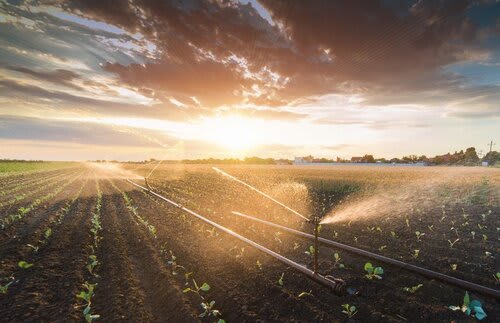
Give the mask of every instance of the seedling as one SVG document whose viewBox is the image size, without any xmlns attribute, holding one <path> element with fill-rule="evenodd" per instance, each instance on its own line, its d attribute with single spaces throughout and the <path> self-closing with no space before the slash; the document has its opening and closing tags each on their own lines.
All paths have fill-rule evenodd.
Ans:
<svg viewBox="0 0 500 323">
<path fill-rule="evenodd" d="M 177 271 L 176 270 L 180 268 L 184 269 L 184 267 L 180 265 L 178 265 L 176 261 L 176 257 L 171 250 L 169 250 L 170 256 L 170 260 L 167 261 L 168 264 L 172 266 L 172 273 L 173 275 L 177 275 Z"/>
<path fill-rule="evenodd" d="M 91 301 L 91 298 L 93 295 L 95 287 L 98 284 L 93 284 L 86 282 L 82 285 L 85 289 L 84 291 L 80 291 L 80 293 L 76 295 L 76 297 L 85 301 L 87 305 L 90 305 Z"/>
<path fill-rule="evenodd" d="M 412 256 L 414 259 L 417 259 L 419 255 L 420 250 L 419 249 L 415 249 Z"/>
<path fill-rule="evenodd" d="M 498 283 L 496 284 L 500 283 L 500 272 L 498 272 L 492 276 L 494 277 L 496 283 Z"/>
<path fill-rule="evenodd" d="M 278 280 L 278 284 L 282 287 L 283 287 L 284 281 L 283 282 L 284 277 L 284 273 L 282 273 Z"/>
<path fill-rule="evenodd" d="M 192 279 L 194 288 L 191 288 L 189 287 L 183 290 L 183 293 L 193 292 L 201 296 L 200 293 L 200 291 L 202 291 L 206 292 L 210 290 L 210 286 L 206 282 L 204 283 L 200 286 L 199 287 L 194 279 Z"/>
<path fill-rule="evenodd" d="M 483 237 L 483 241 L 487 241 L 488 238 L 486 234 L 483 234 L 482 237 Z"/>
<path fill-rule="evenodd" d="M 418 284 L 418 285 L 410 287 L 404 287 L 403 290 L 405 291 L 413 294 L 414 293 L 419 290 L 422 286 L 423 288 L 423 284 Z"/>
<path fill-rule="evenodd" d="M 23 269 L 27 269 L 32 267 L 33 266 L 35 265 L 33 263 L 29 263 L 25 261 L 19 261 L 18 264 L 19 267 Z"/>
<path fill-rule="evenodd" d="M 256 264 L 259 270 L 262 270 L 262 265 L 260 261 L 258 260 L 257 259 Z"/>
<path fill-rule="evenodd" d="M 391 235 L 394 239 L 396 237 L 396 233 L 393 231 L 391 231 Z"/>
<path fill-rule="evenodd" d="M 421 241 L 420 239 L 426 234 L 419 231 L 415 231 L 415 234 L 417 238 L 417 241 Z"/>
<path fill-rule="evenodd" d="M 215 317 L 219 316 L 221 314 L 219 310 L 213 308 L 215 301 L 210 301 L 212 302 L 205 301 L 207 302 L 202 302 L 201 305 L 204 311 L 204 312 L 199 315 L 199 317 L 203 318 L 204 317 L 214 316 Z M 218 321 L 221 322 L 221 320 Z"/>
<path fill-rule="evenodd" d="M 309 246 L 309 249 L 305 251 L 305 255 L 306 254 L 312 259 L 314 256 L 315 250 L 314 246 Z"/>
<path fill-rule="evenodd" d="M 373 265 L 371 263 L 367 262 L 364 266 L 364 270 L 368 273 L 364 276 L 367 278 L 371 280 L 374 278 L 381 279 L 383 278 L 381 276 L 384 272 L 382 267 L 373 267 Z"/>
<path fill-rule="evenodd" d="M 40 247 L 39 246 L 35 246 L 31 244 L 27 244 L 28 247 L 32 248 L 34 253 L 37 253 L 38 252 Z"/>
<path fill-rule="evenodd" d="M 457 264 L 450 264 L 451 269 L 454 271 L 456 271 L 456 270 L 458 266 Z"/>
<path fill-rule="evenodd" d="M 90 323 L 94 320 L 100 318 L 100 315 L 96 314 L 91 314 L 91 308 L 89 304 L 88 306 L 86 306 L 83 312 L 84 316 L 86 321 Z"/>
<path fill-rule="evenodd" d="M 342 305 L 343 311 L 341 312 L 348 316 L 348 318 L 351 318 L 358 313 L 357 312 L 356 306 L 348 304 L 344 304 Z"/>
<path fill-rule="evenodd" d="M 312 296 L 312 290 L 308 291 L 310 292 L 304 292 L 306 291 L 301 292 L 298 296 L 300 298 L 307 296 Z"/>
<path fill-rule="evenodd" d="M 299 248 L 300 246 L 301 245 L 296 242 L 294 242 L 293 250 L 294 249 L 295 250 Z"/>
<path fill-rule="evenodd" d="M 97 256 L 92 254 L 92 255 L 89 256 L 89 262 L 86 267 L 90 274 L 97 277 L 99 275 L 96 275 L 93 271 L 94 269 L 99 263 L 97 259 Z"/>
<path fill-rule="evenodd" d="M 334 253 L 334 267 L 339 266 L 339 268 L 345 268 L 345 265 L 339 262 L 343 259 L 339 256 L 339 254 L 338 253 Z"/>
<path fill-rule="evenodd" d="M 448 240 L 448 242 L 450 246 L 450 248 L 454 248 L 453 247 L 460 239 L 458 238 L 452 242 L 451 240 Z"/>
<path fill-rule="evenodd" d="M 485 318 L 487 316 L 484 310 L 483 310 L 481 302 L 478 300 L 472 300 L 471 302 L 468 292 L 466 292 L 463 301 L 463 305 L 461 306 L 449 306 L 448 308 L 454 311 L 460 310 L 466 314 L 467 316 L 471 316 L 476 318 L 477 320 L 481 320 Z"/>
<path fill-rule="evenodd" d="M 472 236 L 472 240 L 476 239 L 475 238 L 475 233 L 476 235 L 475 231 L 472 231 L 470 232 Z"/>
<path fill-rule="evenodd" d="M 52 230 L 53 229 L 49 228 L 44 232 L 44 235 L 45 239 L 49 239 L 52 234 Z"/>
<path fill-rule="evenodd" d="M 387 245 L 383 245 L 377 249 L 380 251 L 384 251 L 382 250 L 386 249 Z"/>
<path fill-rule="evenodd" d="M 7 283 L 4 285 L 0 284 L 0 294 L 7 294 L 8 289 L 10 285 L 15 281 L 13 280 L 11 280 L 11 281 Z"/>
</svg>

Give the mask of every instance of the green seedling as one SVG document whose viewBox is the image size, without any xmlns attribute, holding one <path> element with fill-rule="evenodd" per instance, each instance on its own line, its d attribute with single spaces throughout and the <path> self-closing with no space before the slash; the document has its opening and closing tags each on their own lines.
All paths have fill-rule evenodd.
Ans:
<svg viewBox="0 0 500 323">
<path fill-rule="evenodd" d="M 418 258 L 420 250 L 419 249 L 415 249 L 412 255 L 413 258 L 416 259 Z"/>
<path fill-rule="evenodd" d="M 19 261 L 18 264 L 19 267 L 23 269 L 27 269 L 32 267 L 33 266 L 35 265 L 33 263 L 29 263 L 25 261 Z"/>
<path fill-rule="evenodd" d="M 278 280 L 278 284 L 282 287 L 283 287 L 284 281 L 284 273 L 282 273 Z"/>
<path fill-rule="evenodd" d="M 259 270 L 262 270 L 262 265 L 260 261 L 258 260 L 257 259 L 256 264 Z"/>
<path fill-rule="evenodd" d="M 86 282 L 81 286 L 83 286 L 85 290 L 81 291 L 80 292 L 80 293 L 76 295 L 77 298 L 85 301 L 87 305 L 90 305 L 91 301 L 91 297 L 93 296 L 95 287 L 98 284 L 93 284 Z"/>
<path fill-rule="evenodd" d="M 396 237 L 396 233 L 393 231 L 390 232 L 392 237 L 395 238 Z"/>
<path fill-rule="evenodd" d="M 304 292 L 306 291 L 301 292 L 298 296 L 300 298 L 307 296 L 312 296 L 312 290 L 308 291 L 310 292 Z"/>
<path fill-rule="evenodd" d="M 377 249 L 380 251 L 384 251 L 382 250 L 386 249 L 387 245 L 383 245 Z"/>
<path fill-rule="evenodd" d="M 0 284 L 0 294 L 7 294 L 8 289 L 10 285 L 15 281 L 13 280 L 11 280 L 11 281 L 5 284 L 4 285 Z"/>
<path fill-rule="evenodd" d="M 342 313 L 348 316 L 348 318 L 352 318 L 356 313 L 357 315 L 357 310 L 356 306 L 348 304 L 343 304 L 342 307 L 343 308 Z"/>
<path fill-rule="evenodd" d="M 481 302 L 478 300 L 472 300 L 471 302 L 468 292 L 466 292 L 463 301 L 463 305 L 461 306 L 449 306 L 448 308 L 454 311 L 460 310 L 466 314 L 467 316 L 471 316 L 476 318 L 477 320 L 481 320 L 485 318 L 487 316 L 484 310 L 483 310 Z"/>
<path fill-rule="evenodd" d="M 334 253 L 334 267 L 339 266 L 339 268 L 345 268 L 345 265 L 339 262 L 342 260 L 342 259 L 338 253 Z"/>
<path fill-rule="evenodd" d="M 423 284 L 418 284 L 418 285 L 410 287 L 404 287 L 403 290 L 407 292 L 412 293 L 412 294 L 419 290 L 422 286 L 423 288 Z"/>
<path fill-rule="evenodd" d="M 194 279 L 192 280 L 194 289 L 189 287 L 184 289 L 183 292 L 184 293 L 192 292 L 197 294 L 201 296 L 200 293 L 200 291 L 206 292 L 210 290 L 210 285 L 207 283 L 206 282 L 199 286 L 198 285 Z"/>
<path fill-rule="evenodd" d="M 456 270 L 458 266 L 457 264 L 450 264 L 451 269 L 454 271 L 456 271 Z"/>
<path fill-rule="evenodd" d="M 52 230 L 53 229 L 49 228 L 44 232 L 44 235 L 45 239 L 49 239 L 52 234 Z"/>
<path fill-rule="evenodd" d="M 93 272 L 95 268 L 99 263 L 97 259 L 97 256 L 92 254 L 92 255 L 89 256 L 89 262 L 86 267 L 90 274 L 97 277 L 99 275 L 97 275 Z"/>
<path fill-rule="evenodd" d="M 433 230 L 434 225 L 428 225 L 428 229 L 432 232 L 434 232 L 434 228 Z"/>
<path fill-rule="evenodd" d="M 90 323 L 94 320 L 100 318 L 100 315 L 91 313 L 91 308 L 89 304 L 88 306 L 86 306 L 83 312 L 85 320 Z"/>
<path fill-rule="evenodd" d="M 500 283 L 500 272 L 498 272 L 492 276 L 494 277 L 496 283 L 498 283 L 496 284 Z"/>
<path fill-rule="evenodd" d="M 293 249 L 295 250 L 299 248 L 300 246 L 301 245 L 295 242 L 294 243 Z"/>
<path fill-rule="evenodd" d="M 367 262 L 364 266 L 364 270 L 368 273 L 364 276 L 367 278 L 371 280 L 374 278 L 381 279 L 383 278 L 381 276 L 384 272 L 382 267 L 373 267 L 373 265 L 371 263 Z"/>
<path fill-rule="evenodd" d="M 448 240 L 448 242 L 450 246 L 450 248 L 454 248 L 453 247 L 460 239 L 459 238 L 455 239 L 453 242 L 450 240 Z"/>
<path fill-rule="evenodd" d="M 421 241 L 421 237 L 422 237 L 426 234 L 419 231 L 415 231 L 415 234 L 417 238 L 417 241 Z"/>
<path fill-rule="evenodd" d="M 314 256 L 315 250 L 314 246 L 309 246 L 308 250 L 305 251 L 305 255 L 306 254 L 312 259 Z"/>
<path fill-rule="evenodd" d="M 184 267 L 180 265 L 178 265 L 176 261 L 176 257 L 171 250 L 169 250 L 170 256 L 170 260 L 167 261 L 168 264 L 172 266 L 172 273 L 173 275 L 177 275 L 177 271 L 176 270 L 180 268 L 184 269 Z"/>
<path fill-rule="evenodd" d="M 214 316 L 214 317 L 218 317 L 221 314 L 219 310 L 213 308 L 215 301 L 211 301 L 211 302 L 206 301 L 201 303 L 201 307 L 203 308 L 204 312 L 199 315 L 200 318 Z M 220 319 L 219 322 L 221 321 Z"/>
<path fill-rule="evenodd" d="M 483 241 L 487 241 L 488 238 L 486 234 L 483 234 L 482 237 L 483 237 Z"/>
<path fill-rule="evenodd" d="M 31 244 L 27 244 L 28 247 L 32 248 L 33 252 L 36 253 L 38 252 L 40 247 L 39 246 L 35 246 Z"/>
</svg>

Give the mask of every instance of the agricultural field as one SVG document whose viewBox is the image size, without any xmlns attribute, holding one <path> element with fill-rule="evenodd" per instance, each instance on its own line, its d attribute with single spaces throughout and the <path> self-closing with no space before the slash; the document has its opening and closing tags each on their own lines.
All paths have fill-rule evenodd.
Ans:
<svg viewBox="0 0 500 323">
<path fill-rule="evenodd" d="M 2 321 L 191 322 L 356 322 L 432 322 L 498 321 L 500 310 L 497 299 L 330 246 L 320 245 L 318 273 L 344 279 L 350 294 L 336 297 L 332 291 L 272 257 L 182 210 L 187 208 L 312 270 L 314 249 L 313 241 L 232 213 L 238 212 L 308 233 L 313 233 L 313 225 L 295 214 L 321 217 L 320 236 L 338 242 L 498 290 L 500 286 L 500 263 L 498 258 L 500 233 L 500 169 L 472 167 L 416 167 L 216 166 L 225 172 L 255 188 L 251 188 L 214 170 L 211 165 L 99 164 L 75 163 L 46 168 L 2 172 L 0 179 L 0 314 Z M 129 183 L 127 178 L 181 205 L 175 206 Z M 256 189 L 283 204 L 279 204 L 259 193 Z"/>
</svg>

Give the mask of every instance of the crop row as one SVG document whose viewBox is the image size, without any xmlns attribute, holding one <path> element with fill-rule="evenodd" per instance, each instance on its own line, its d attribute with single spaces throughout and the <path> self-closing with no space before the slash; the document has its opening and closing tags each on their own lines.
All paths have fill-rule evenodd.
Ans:
<svg viewBox="0 0 500 323">
<path fill-rule="evenodd" d="M 87 322 L 91 322 L 101 316 L 93 312 L 92 307 L 92 298 L 95 292 L 95 289 L 98 284 L 99 275 L 97 273 L 97 267 L 99 263 L 97 256 L 97 250 L 102 239 L 101 231 L 102 231 L 101 215 L 102 201 L 102 193 L 100 189 L 99 181 L 96 178 L 96 183 L 97 199 L 94 211 L 91 214 L 91 225 L 90 232 L 92 236 L 92 244 L 88 245 L 89 252 L 88 261 L 86 267 L 88 279 L 82 284 L 83 289 L 76 295 L 77 301 L 80 302 L 82 307 L 84 308 L 82 312 L 84 318 Z"/>
<path fill-rule="evenodd" d="M 198 284 L 193 276 L 193 272 L 188 269 L 184 266 L 180 264 L 178 258 L 170 248 L 168 248 L 168 241 L 159 242 L 157 236 L 155 226 L 151 224 L 139 214 L 137 207 L 133 205 L 132 199 L 114 183 L 110 181 L 111 185 L 122 195 L 125 204 L 128 210 L 135 219 L 146 228 L 156 244 L 160 254 L 164 257 L 166 263 L 171 269 L 172 276 L 178 276 L 181 270 L 183 273 L 185 288 L 182 293 L 189 293 L 197 296 L 200 302 L 200 305 L 203 311 L 199 315 L 200 318 L 205 318 L 213 317 L 218 319 L 217 323 L 225 323 L 224 319 L 220 318 L 222 314 L 215 306 L 215 301 L 208 299 L 205 293 L 209 291 L 211 287 L 208 283 Z"/>
<path fill-rule="evenodd" d="M 63 190 L 77 180 L 82 175 L 80 174 L 73 178 L 59 185 L 56 189 L 37 199 L 28 205 L 29 206 L 19 208 L 17 212 L 9 215 L 7 217 L 0 219 L 0 227 L 3 231 L 5 229 L 14 223 L 24 218 L 28 214 L 37 208 L 41 204 L 53 198 L 59 194 Z"/>
</svg>

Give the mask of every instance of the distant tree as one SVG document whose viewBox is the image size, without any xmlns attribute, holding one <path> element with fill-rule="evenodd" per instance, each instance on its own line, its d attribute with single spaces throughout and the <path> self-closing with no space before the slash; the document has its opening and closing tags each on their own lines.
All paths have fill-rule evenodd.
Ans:
<svg viewBox="0 0 500 323">
<path fill-rule="evenodd" d="M 490 166 L 494 165 L 498 162 L 500 162 L 500 153 L 496 151 L 492 151 L 490 152 L 489 152 L 483 157 L 482 161 L 486 161 Z"/>
<path fill-rule="evenodd" d="M 366 163 L 374 163 L 375 161 L 374 157 L 372 156 L 374 155 L 369 155 L 367 154 L 362 157 L 361 162 Z"/>
<path fill-rule="evenodd" d="M 466 149 L 466 151 L 463 156 L 463 164 L 466 165 L 474 165 L 478 163 L 479 162 L 479 158 L 474 147 L 470 147 Z"/>
</svg>

